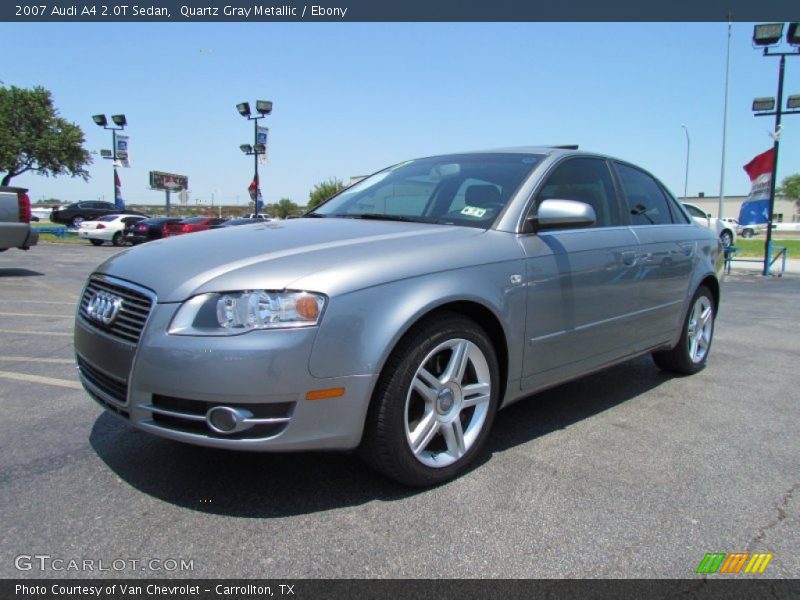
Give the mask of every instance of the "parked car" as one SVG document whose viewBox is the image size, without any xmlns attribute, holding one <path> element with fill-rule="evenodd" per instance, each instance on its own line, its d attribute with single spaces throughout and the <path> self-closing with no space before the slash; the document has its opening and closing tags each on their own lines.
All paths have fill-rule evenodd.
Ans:
<svg viewBox="0 0 800 600">
<path fill-rule="evenodd" d="M 217 224 L 210 226 L 210 229 L 216 229 L 234 226 L 247 225 L 251 225 L 256 222 L 265 221 L 269 221 L 272 219 L 260 219 L 256 220 L 247 216 L 242 218 L 235 218 L 229 219 Z"/>
<path fill-rule="evenodd" d="M 125 241 L 133 245 L 142 243 L 164 237 L 164 227 L 169 223 L 178 223 L 183 219 L 176 217 L 150 217 L 126 226 L 123 233 Z"/>
<path fill-rule="evenodd" d="M 121 246 L 125 244 L 124 231 L 126 226 L 145 220 L 145 216 L 135 215 L 119 214 L 103 216 L 95 220 L 81 222 L 78 230 L 78 234 L 81 239 L 87 239 L 94 245 L 101 245 L 105 242 L 110 242 L 115 246 Z"/>
<path fill-rule="evenodd" d="M 53 210 L 50 215 L 50 220 L 55 223 L 60 223 L 77 228 L 83 220 L 96 220 L 98 217 L 117 214 L 125 214 L 147 216 L 140 212 L 128 210 L 120 210 L 115 204 L 101 201 L 86 201 L 71 204 L 66 207 L 58 208 Z"/>
<path fill-rule="evenodd" d="M 243 218 L 249 219 L 272 220 L 272 219 L 268 214 L 262 213 L 248 213 L 243 216 Z"/>
<path fill-rule="evenodd" d="M 737 234 L 744 238 L 748 239 L 760 234 L 766 232 L 767 228 L 767 223 L 761 223 L 759 224 L 754 224 L 740 225 L 737 229 Z"/>
<path fill-rule="evenodd" d="M 684 202 L 682 204 L 694 221 L 700 225 L 709 229 L 717 234 L 724 247 L 729 247 L 735 245 L 736 239 L 736 227 L 729 222 L 711 216 L 698 207 L 692 204 Z"/>
<path fill-rule="evenodd" d="M 175 236 L 195 232 L 207 230 L 213 225 L 219 224 L 225 220 L 221 218 L 200 216 L 198 217 L 192 217 L 173 223 L 169 223 L 165 224 L 163 232 L 165 237 Z"/>
<path fill-rule="evenodd" d="M 266 233 L 262 227 L 227 228 L 134 248 L 101 264 L 89 278 L 81 296 L 74 341 L 81 382 L 93 400 L 134 427 L 173 440 L 217 448 L 266 451 L 356 448 L 366 461 L 390 477 L 410 485 L 432 485 L 456 476 L 473 462 L 487 439 L 497 410 L 536 392 L 646 353 L 663 369 L 688 375 L 702 369 L 708 359 L 719 300 L 722 253 L 717 236 L 692 221 L 665 187 L 651 174 L 627 162 L 576 150 L 528 148 L 430 157 L 403 162 L 378 173 L 345 190 L 298 219 L 280 221 Z"/>
<path fill-rule="evenodd" d="M 29 197 L 25 188 L 0 186 L 0 252 L 13 248 L 27 250 L 38 243 L 38 232 L 30 226 L 31 218 L 31 206 Z"/>
</svg>

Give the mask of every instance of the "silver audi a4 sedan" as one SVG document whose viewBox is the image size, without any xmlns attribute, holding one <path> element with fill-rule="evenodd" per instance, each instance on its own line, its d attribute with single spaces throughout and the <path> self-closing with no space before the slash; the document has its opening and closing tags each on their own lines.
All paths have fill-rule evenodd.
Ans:
<svg viewBox="0 0 800 600">
<path fill-rule="evenodd" d="M 298 219 L 258 223 L 160 240 L 121 252 L 100 265 L 87 281 L 77 312 L 74 341 L 81 382 L 94 401 L 138 429 L 177 441 L 219 448 L 261 451 L 356 449 L 366 461 L 393 479 L 412 485 L 432 485 L 456 476 L 474 460 L 488 436 L 497 410 L 533 393 L 648 352 L 662 369 L 689 375 L 703 368 L 708 358 L 720 296 L 721 247 L 716 235 L 696 224 L 657 178 L 628 162 L 572 149 L 535 147 L 436 156 L 404 162 L 374 174 Z"/>
</svg>

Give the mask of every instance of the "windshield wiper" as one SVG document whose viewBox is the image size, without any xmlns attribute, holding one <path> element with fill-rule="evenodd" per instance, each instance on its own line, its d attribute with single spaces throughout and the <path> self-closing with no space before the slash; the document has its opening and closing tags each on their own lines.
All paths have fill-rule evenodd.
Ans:
<svg viewBox="0 0 800 600">
<path fill-rule="evenodd" d="M 325 215 L 317 213 L 307 213 L 303 215 L 302 214 L 302 218 L 324 218 L 328 215 Z"/>
</svg>

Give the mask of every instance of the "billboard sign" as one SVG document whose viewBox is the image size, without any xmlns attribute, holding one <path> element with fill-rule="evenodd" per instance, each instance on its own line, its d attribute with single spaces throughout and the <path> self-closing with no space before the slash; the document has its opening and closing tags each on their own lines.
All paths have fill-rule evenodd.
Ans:
<svg viewBox="0 0 800 600">
<path fill-rule="evenodd" d="M 188 176 L 162 172 L 154 171 L 150 171 L 150 187 L 157 190 L 167 190 L 171 191 L 188 190 Z"/>
</svg>

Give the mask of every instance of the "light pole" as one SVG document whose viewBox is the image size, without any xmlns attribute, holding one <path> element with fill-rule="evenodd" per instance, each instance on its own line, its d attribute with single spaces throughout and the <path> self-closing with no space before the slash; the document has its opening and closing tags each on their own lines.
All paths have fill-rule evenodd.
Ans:
<svg viewBox="0 0 800 600">
<path fill-rule="evenodd" d="M 124 129 L 127 124 L 126 118 L 124 114 L 111 115 L 111 118 L 116 127 L 108 125 L 108 120 L 104 114 L 99 114 L 92 117 L 95 123 L 105 129 L 112 130 L 112 150 L 110 156 L 103 155 L 103 158 L 112 159 L 113 171 L 113 185 L 115 204 L 117 204 L 118 195 L 117 194 L 117 184 L 118 180 L 117 169 L 117 150 L 116 131 L 120 131 Z"/>
<path fill-rule="evenodd" d="M 254 156 L 254 181 L 255 185 L 254 198 L 254 213 L 258 218 L 259 210 L 259 202 L 258 193 L 260 188 L 260 184 L 258 172 L 258 156 L 266 154 L 266 137 L 263 141 L 259 140 L 259 134 L 258 121 L 268 115 L 272 112 L 272 101 L 256 100 L 256 111 L 260 116 L 255 116 L 251 115 L 250 106 L 248 102 L 237 104 L 237 109 L 240 115 L 254 122 L 254 141 L 252 145 L 248 144 L 243 144 L 239 147 L 245 154 Z"/>
<path fill-rule="evenodd" d="M 685 170 L 684 193 L 684 202 L 687 198 L 688 184 L 689 163 L 690 153 L 690 140 L 688 128 L 684 123 L 680 126 L 684 129 L 686 137 L 686 159 Z"/>
<path fill-rule="evenodd" d="M 770 276 L 770 267 L 772 243 L 772 232 L 779 146 L 781 130 L 781 114 L 799 114 L 800 110 L 790 110 L 800 108 L 800 95 L 794 95 L 789 97 L 786 111 L 782 110 L 785 61 L 786 56 L 800 56 L 800 23 L 790 23 L 786 37 L 786 41 L 793 47 L 793 51 L 787 52 L 769 52 L 770 47 L 779 44 L 783 35 L 784 23 L 757 24 L 754 29 L 753 42 L 755 46 L 763 47 L 763 56 L 780 56 L 777 96 L 777 103 L 775 98 L 769 97 L 756 98 L 753 103 L 753 110 L 756 116 L 775 116 L 775 128 L 772 136 L 774 140 L 773 149 L 773 161 L 769 195 L 768 219 L 764 255 L 763 276 Z"/>
</svg>

